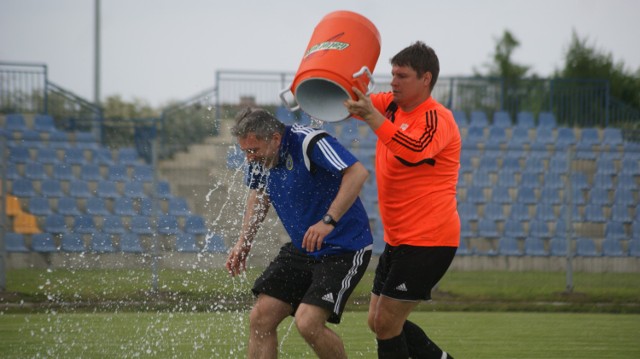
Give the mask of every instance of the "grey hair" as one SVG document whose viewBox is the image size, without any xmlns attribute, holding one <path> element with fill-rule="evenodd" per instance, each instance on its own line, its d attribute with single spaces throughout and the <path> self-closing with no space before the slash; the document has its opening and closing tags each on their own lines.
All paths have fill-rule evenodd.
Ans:
<svg viewBox="0 0 640 359">
<path fill-rule="evenodd" d="M 231 134 L 236 137 L 243 138 L 252 133 L 256 136 L 257 139 L 264 140 L 270 139 L 273 134 L 277 133 L 284 134 L 285 130 L 285 125 L 269 112 L 263 109 L 247 107 L 236 115 L 235 120 L 235 124 L 231 129 Z"/>
</svg>

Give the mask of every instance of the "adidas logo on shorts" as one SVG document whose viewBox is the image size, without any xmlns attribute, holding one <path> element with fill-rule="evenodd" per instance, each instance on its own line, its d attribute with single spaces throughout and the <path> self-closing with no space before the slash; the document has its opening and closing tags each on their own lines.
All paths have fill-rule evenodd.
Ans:
<svg viewBox="0 0 640 359">
<path fill-rule="evenodd" d="M 400 291 L 406 292 L 408 291 L 407 287 L 405 283 L 403 283 L 399 285 L 395 288 L 395 290 Z"/>
<path fill-rule="evenodd" d="M 333 303 L 335 303 L 334 300 L 332 293 L 326 293 L 321 299 L 328 302 Z"/>
</svg>

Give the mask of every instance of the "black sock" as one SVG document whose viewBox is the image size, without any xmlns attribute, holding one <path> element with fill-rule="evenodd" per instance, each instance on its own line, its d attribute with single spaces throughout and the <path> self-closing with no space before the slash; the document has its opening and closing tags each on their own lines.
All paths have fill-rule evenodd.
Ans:
<svg viewBox="0 0 640 359">
<path fill-rule="evenodd" d="M 417 325 L 407 320 L 404 324 L 403 331 L 411 359 L 441 359 L 443 351 L 432 341 L 428 337 L 424 331 Z M 447 354 L 447 358 L 453 359 L 452 357 Z"/>
<path fill-rule="evenodd" d="M 400 335 L 392 338 L 383 340 L 377 338 L 378 348 L 378 359 L 408 359 L 409 355 L 406 342 L 405 337 L 402 332 Z"/>
</svg>

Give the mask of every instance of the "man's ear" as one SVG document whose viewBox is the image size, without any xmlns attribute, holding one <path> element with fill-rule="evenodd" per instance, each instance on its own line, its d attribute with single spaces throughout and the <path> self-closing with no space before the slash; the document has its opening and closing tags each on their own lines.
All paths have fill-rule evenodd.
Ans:
<svg viewBox="0 0 640 359">
<path fill-rule="evenodd" d="M 282 134 L 278 132 L 277 132 L 273 134 L 271 140 L 273 141 L 279 146 L 281 142 L 282 138 Z"/>
<path fill-rule="evenodd" d="M 424 81 L 426 86 L 429 87 L 430 87 L 431 82 L 432 78 L 432 73 L 429 71 L 427 71 L 423 76 L 423 81 Z"/>
</svg>

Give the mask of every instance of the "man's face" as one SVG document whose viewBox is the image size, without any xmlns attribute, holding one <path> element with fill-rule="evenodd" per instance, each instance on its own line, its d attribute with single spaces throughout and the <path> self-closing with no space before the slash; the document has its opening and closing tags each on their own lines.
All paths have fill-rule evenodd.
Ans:
<svg viewBox="0 0 640 359">
<path fill-rule="evenodd" d="M 395 102 L 400 106 L 410 106 L 422 102 L 430 94 L 429 85 L 431 78 L 431 73 L 427 72 L 418 78 L 418 76 L 415 70 L 410 67 L 393 65 L 392 68 L 392 78 L 391 85 Z"/>
<path fill-rule="evenodd" d="M 246 136 L 247 137 L 238 138 L 238 142 L 241 149 L 245 154 L 248 162 L 255 163 L 261 163 L 268 168 L 274 166 L 277 162 L 278 152 L 280 144 L 281 135 L 278 133 L 273 134 L 269 140 L 258 139 L 255 134 L 251 133 Z"/>
</svg>

